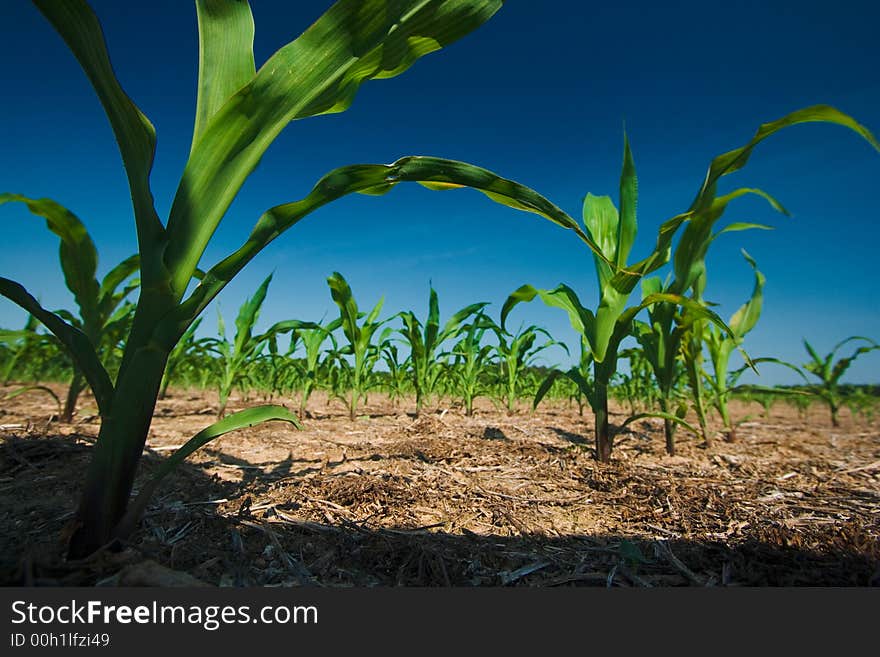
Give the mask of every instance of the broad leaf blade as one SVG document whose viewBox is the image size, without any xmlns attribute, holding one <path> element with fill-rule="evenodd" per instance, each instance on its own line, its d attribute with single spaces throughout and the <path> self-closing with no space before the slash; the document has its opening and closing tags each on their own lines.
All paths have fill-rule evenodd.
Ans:
<svg viewBox="0 0 880 657">
<path fill-rule="evenodd" d="M 197 103 L 191 153 L 210 120 L 232 95 L 250 81 L 256 73 L 253 50 L 254 30 L 254 21 L 248 2 L 244 0 L 231 1 L 221 0 L 197 0 L 196 4 L 199 34 L 199 73 Z"/>
</svg>

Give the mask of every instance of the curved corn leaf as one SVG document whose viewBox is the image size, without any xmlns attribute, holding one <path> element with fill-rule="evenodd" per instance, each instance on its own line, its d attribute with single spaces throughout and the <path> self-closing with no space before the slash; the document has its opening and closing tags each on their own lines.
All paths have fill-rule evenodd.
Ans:
<svg viewBox="0 0 880 657">
<path fill-rule="evenodd" d="M 505 205 L 537 214 L 564 228 L 572 230 L 596 252 L 600 253 L 599 248 L 569 215 L 532 189 L 518 183 L 500 177 L 488 170 L 458 161 L 429 157 L 405 157 L 390 165 L 353 165 L 339 168 L 324 176 L 303 200 L 273 207 L 261 216 L 248 239 L 240 248 L 207 271 L 199 284 L 189 297 L 156 331 L 162 342 L 174 340 L 242 268 L 266 246 L 281 234 L 313 211 L 345 195 L 361 192 L 387 182 L 387 191 L 400 182 L 421 182 L 443 180 L 455 180 L 462 186 L 475 189 Z"/>
<path fill-rule="evenodd" d="M 294 425 L 298 429 L 302 429 L 299 419 L 287 409 L 278 405 L 261 405 L 236 412 L 231 414 L 200 431 L 164 461 L 151 477 L 141 488 L 138 494 L 128 507 L 116 530 L 116 536 L 124 536 L 132 531 L 145 510 L 150 498 L 164 478 L 169 474 L 189 456 L 202 446 L 215 439 L 230 432 L 274 420 L 284 421 Z"/>
<path fill-rule="evenodd" d="M 33 0 L 35 4 L 62 37 L 79 62 L 96 92 L 109 120 L 118 144 L 130 186 L 141 254 L 145 256 L 149 248 L 151 256 L 156 256 L 165 231 L 156 213 L 150 188 L 149 177 L 154 158 L 156 139 L 154 127 L 121 88 L 113 72 L 100 23 L 85 0 L 67 0 L 63 3 L 52 0 Z M 158 262 L 150 257 L 144 265 L 150 281 L 164 273 L 157 268 Z"/>
<path fill-rule="evenodd" d="M 60 238 L 59 257 L 67 288 L 73 293 L 83 319 L 88 326 L 98 323 L 98 305 L 99 285 L 96 279 L 98 256 L 93 241 L 81 220 L 66 208 L 51 199 L 31 199 L 18 194 L 4 193 L 0 195 L 0 205 L 9 202 L 20 202 L 26 205 L 30 212 L 44 219 L 48 228 Z"/>
<path fill-rule="evenodd" d="M 732 331 L 737 337 L 737 342 L 753 329 L 761 314 L 763 299 L 763 289 L 766 282 L 765 276 L 757 269 L 757 265 L 753 258 L 744 250 L 742 250 L 743 255 L 755 272 L 755 285 L 750 299 L 733 314 L 728 323 Z"/>
<path fill-rule="evenodd" d="M 777 364 L 785 367 L 795 372 L 804 380 L 805 384 L 809 385 L 809 381 L 800 368 L 795 365 L 777 358 L 771 357 L 761 357 L 753 359 L 749 359 L 750 364 L 747 364 L 730 373 L 729 378 L 729 386 L 736 386 L 739 379 L 746 371 L 751 370 L 760 375 L 757 369 L 757 365 L 764 363 Z M 737 388 L 731 388 L 730 392 L 740 391 L 741 387 Z M 757 386 L 749 386 L 750 389 L 755 389 Z M 768 390 L 776 390 L 774 387 Z"/>
<path fill-rule="evenodd" d="M 32 391 L 37 391 L 49 395 L 56 402 L 57 408 L 57 415 L 61 417 L 62 411 L 62 402 L 54 391 L 46 386 L 40 385 L 28 385 L 11 391 L 4 396 L 2 400 L 9 400 Z"/>
<path fill-rule="evenodd" d="M 254 294 L 242 304 L 235 322 L 236 329 L 236 333 L 234 341 L 234 350 L 236 354 L 242 353 L 246 345 L 252 341 L 253 333 L 253 329 L 258 319 L 260 310 L 267 294 L 268 287 L 271 282 L 273 276 L 271 273 L 260 285 Z"/>
<path fill-rule="evenodd" d="M 552 387 L 558 377 L 566 377 L 575 383 L 578 387 L 581 393 L 585 395 L 592 405 L 594 396 L 594 391 L 592 386 L 583 375 L 579 372 L 577 368 L 572 368 L 568 370 L 551 370 L 542 382 L 536 392 L 532 405 L 534 411 Z"/>
<path fill-rule="evenodd" d="M 528 285 L 523 285 L 511 294 L 503 305 L 501 313 L 501 326 L 504 330 L 507 317 L 515 305 L 522 302 L 530 302 L 538 295 L 547 306 L 560 308 L 566 311 L 572 326 L 579 334 L 591 339 L 595 329 L 595 318 L 592 312 L 583 306 L 574 290 L 563 283 L 552 290 L 540 290 Z"/>
<path fill-rule="evenodd" d="M 352 102 L 360 85 L 368 80 L 396 77 L 422 56 L 442 48 L 479 27 L 502 6 L 501 0 L 339 0 L 298 38 L 277 51 L 207 122 L 192 150 L 171 209 L 167 226 L 169 241 L 164 260 L 172 276 L 172 289 L 181 298 L 212 234 L 249 174 L 254 170 L 267 148 L 289 122 L 315 115 L 344 111 Z"/>
<path fill-rule="evenodd" d="M 113 268 L 104 278 L 101 282 L 98 294 L 98 305 L 102 316 L 110 315 L 120 302 L 139 286 L 139 280 L 125 287 L 121 293 L 117 294 L 117 288 L 140 269 L 140 256 L 136 254 L 124 260 Z"/>
<path fill-rule="evenodd" d="M 109 376 L 101 363 L 91 342 L 83 332 L 67 323 L 56 314 L 44 309 L 35 298 L 26 291 L 24 287 L 12 280 L 0 277 L 0 293 L 21 307 L 40 321 L 53 333 L 66 348 L 76 365 L 82 372 L 93 392 L 101 415 L 106 417 L 111 409 L 114 392 L 114 387 Z"/>
<path fill-rule="evenodd" d="M 350 343 L 354 345 L 360 343 L 361 331 L 357 321 L 360 315 L 358 308 L 351 289 L 345 278 L 338 272 L 333 272 L 327 281 L 331 291 L 331 297 L 339 308 L 343 331 Z"/>
<path fill-rule="evenodd" d="M 652 418 L 657 418 L 667 420 L 684 427 L 698 437 L 701 437 L 701 432 L 681 417 L 677 415 L 669 413 L 657 411 L 658 412 L 651 412 L 639 413 L 628 417 L 617 429 L 617 434 L 627 426 L 633 422 L 643 419 Z"/>
<path fill-rule="evenodd" d="M 784 128 L 807 122 L 828 122 L 848 128 L 858 134 L 870 144 L 875 150 L 880 151 L 880 145 L 872 133 L 850 116 L 828 105 L 815 105 L 792 112 L 775 121 L 762 124 L 753 137 L 746 145 L 718 156 L 712 160 L 703 183 L 690 209 L 694 210 L 704 205 L 708 199 L 714 198 L 715 186 L 720 178 L 744 167 L 755 147 L 766 138 Z"/>
<path fill-rule="evenodd" d="M 713 234 L 710 239 L 710 241 L 714 241 L 718 237 L 723 234 L 730 232 L 735 232 L 753 229 L 764 230 L 774 230 L 774 227 L 764 224 L 745 222 L 734 222 Z"/>
<path fill-rule="evenodd" d="M 675 293 L 682 294 L 692 287 L 704 270 L 706 253 L 714 238 L 712 231 L 715 224 L 723 215 L 732 200 L 748 195 L 756 195 L 767 201 L 772 208 L 788 216 L 788 211 L 773 197 L 762 190 L 754 188 L 741 188 L 715 199 L 705 207 L 694 212 L 684 231 L 673 256 L 673 265 L 675 280 L 669 289 Z"/>
</svg>

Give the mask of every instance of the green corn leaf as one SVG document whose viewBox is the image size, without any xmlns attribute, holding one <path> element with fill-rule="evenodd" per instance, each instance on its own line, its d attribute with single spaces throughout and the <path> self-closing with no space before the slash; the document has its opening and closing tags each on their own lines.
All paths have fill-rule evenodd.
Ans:
<svg viewBox="0 0 880 657">
<path fill-rule="evenodd" d="M 449 319 L 440 333 L 437 341 L 440 342 L 450 337 L 467 318 L 477 313 L 484 308 L 489 305 L 489 302 L 478 302 L 467 306 L 459 310 Z"/>
<path fill-rule="evenodd" d="M 98 302 L 102 316 L 111 313 L 118 303 L 139 286 L 137 285 L 127 286 L 118 297 L 117 290 L 119 286 L 140 270 L 140 256 L 136 254 L 124 260 L 113 268 L 102 280 L 98 294 Z"/>
<path fill-rule="evenodd" d="M 23 286 L 11 280 L 0 277 L 0 293 L 21 307 L 40 321 L 67 349 L 77 367 L 81 370 L 93 392 L 101 415 L 105 417 L 110 412 L 114 394 L 114 387 L 109 376 L 101 363 L 91 342 L 83 332 L 67 323 L 56 314 L 44 309 L 34 297 L 27 292 Z"/>
<path fill-rule="evenodd" d="M 743 255 L 752 267 L 755 274 L 755 285 L 750 299 L 733 314 L 728 323 L 732 331 L 737 337 L 738 341 L 754 328 L 761 314 L 763 299 L 763 290 L 766 280 L 765 276 L 757 269 L 757 264 L 746 251 L 742 250 Z"/>
<path fill-rule="evenodd" d="M 165 230 L 155 211 L 149 180 L 155 152 L 156 137 L 154 127 L 121 88 L 113 72 L 100 23 L 85 0 L 33 0 L 35 4 L 64 40 L 77 59 L 95 90 L 111 124 L 129 181 L 141 252 L 145 256 L 148 249 L 151 256 L 158 256 L 158 252 Z M 150 256 L 144 265 L 150 281 L 164 275 Z"/>
<path fill-rule="evenodd" d="M 359 316 L 358 308 L 351 289 L 344 277 L 338 272 L 334 272 L 327 280 L 331 290 L 331 297 L 340 310 L 342 322 L 342 329 L 350 343 L 354 345 L 360 343 L 361 332 L 357 321 Z"/>
<path fill-rule="evenodd" d="M 511 294 L 504 303 L 501 314 L 501 327 L 505 326 L 507 316 L 516 304 L 523 302 L 530 302 L 538 295 L 547 306 L 561 308 L 567 312 L 571 325 L 578 334 L 589 337 L 594 334 L 595 326 L 595 318 L 592 312 L 583 306 L 574 290 L 561 283 L 557 288 L 550 290 L 539 290 L 529 285 L 524 285 Z"/>
<path fill-rule="evenodd" d="M 748 195 L 756 195 L 767 201 L 773 209 L 787 215 L 787 210 L 774 198 L 762 190 L 751 188 L 740 188 L 728 194 L 714 199 L 710 204 L 694 212 L 686 226 L 675 252 L 673 259 L 675 281 L 670 289 L 676 293 L 681 294 L 692 287 L 704 270 L 704 263 L 707 251 L 713 240 L 712 231 L 715 224 L 723 215 L 732 200 Z"/>
<path fill-rule="evenodd" d="M 405 157 L 390 165 L 354 165 L 339 168 L 324 176 L 303 200 L 273 207 L 262 215 L 244 245 L 207 271 L 197 287 L 190 296 L 163 324 L 157 331 L 163 341 L 175 339 L 241 269 L 266 246 L 281 234 L 313 211 L 343 196 L 375 187 L 379 182 L 388 181 L 393 183 L 389 188 L 401 182 L 423 182 L 431 180 L 455 180 L 463 187 L 473 188 L 508 206 L 534 213 L 574 232 L 604 259 L 598 247 L 570 216 L 532 189 L 502 178 L 487 170 L 465 163 L 433 157 Z"/>
<path fill-rule="evenodd" d="M 73 294 L 82 316 L 88 325 L 96 324 L 98 316 L 97 304 L 99 287 L 96 277 L 98 257 L 95 246 L 82 221 L 70 211 L 51 199 L 32 199 L 16 194 L 5 193 L 0 195 L 0 205 L 9 202 L 20 202 L 26 205 L 31 213 L 45 219 L 47 227 L 60 238 L 59 258 L 67 287 Z"/>
<path fill-rule="evenodd" d="M 369 80 L 396 77 L 422 56 L 442 48 L 479 27 L 501 7 L 501 0 L 339 0 L 297 39 L 278 50 L 209 120 L 192 150 L 171 209 L 167 226 L 169 242 L 165 258 L 176 294 L 182 296 L 212 234 L 249 174 L 254 170 L 268 147 L 290 121 L 347 109 L 361 84 Z M 363 189 L 385 183 L 380 181 Z"/>
<path fill-rule="evenodd" d="M 253 50 L 254 32 L 254 22 L 248 1 L 197 0 L 196 5 L 199 34 L 199 69 L 197 103 L 191 153 L 210 120 L 232 95 L 248 83 L 256 73 Z"/>
<path fill-rule="evenodd" d="M 637 215 L 638 183 L 633 158 L 628 139 L 624 132 L 624 155 L 620 183 L 620 215 L 619 219 L 616 252 L 616 264 L 619 269 L 625 267 L 627 259 L 636 237 L 637 231 Z"/>
<path fill-rule="evenodd" d="M 617 259 L 620 218 L 612 200 L 609 196 L 595 196 L 588 193 L 584 200 L 582 212 L 584 225 L 589 235 L 599 247 L 601 253 L 608 262 L 594 255 L 595 262 L 600 288 L 604 289 L 613 273 L 610 263 Z"/>
<path fill-rule="evenodd" d="M 271 282 L 273 276 L 270 274 L 260 285 L 252 297 L 251 297 L 241 306 L 235 323 L 236 327 L 235 344 L 235 353 L 241 353 L 247 344 L 250 343 L 253 335 L 253 329 L 257 322 L 259 317 L 259 313 L 267 295 L 268 287 Z"/>
<path fill-rule="evenodd" d="M 117 529 L 118 535 L 126 535 L 130 532 L 145 510 L 149 500 L 163 479 L 195 451 L 209 442 L 230 432 L 257 425 L 268 421 L 277 420 L 288 422 L 298 429 L 302 429 L 299 419 L 285 407 L 277 405 L 261 405 L 233 413 L 200 431 L 163 462 L 148 481 L 142 486 L 138 494 L 130 504 Z"/>
<path fill-rule="evenodd" d="M 439 333 L 439 302 L 437 293 L 431 285 L 429 296 L 429 310 L 425 330 L 425 348 L 428 350 L 434 350 Z"/>
<path fill-rule="evenodd" d="M 735 232 L 754 229 L 763 230 L 774 230 L 774 227 L 764 224 L 745 222 L 734 222 L 713 234 L 709 241 L 713 241 L 718 237 L 723 234 L 731 232 Z"/>
<path fill-rule="evenodd" d="M 649 418 L 655 418 L 667 420 L 682 426 L 698 437 L 701 437 L 701 432 L 691 424 L 687 422 L 679 415 L 657 411 L 658 412 L 651 412 L 639 413 L 628 417 L 617 429 L 618 433 L 630 424 L 636 421 Z"/>
<path fill-rule="evenodd" d="M 792 112 L 775 121 L 763 124 L 759 128 L 752 139 L 744 146 L 718 156 L 712 161 L 702 186 L 691 206 L 691 211 L 704 204 L 707 197 L 714 196 L 714 188 L 719 179 L 744 167 L 755 147 L 766 138 L 784 128 L 807 122 L 828 122 L 848 128 L 861 136 L 876 150 L 880 151 L 880 145 L 872 133 L 850 116 L 828 105 L 815 105 Z"/>
</svg>

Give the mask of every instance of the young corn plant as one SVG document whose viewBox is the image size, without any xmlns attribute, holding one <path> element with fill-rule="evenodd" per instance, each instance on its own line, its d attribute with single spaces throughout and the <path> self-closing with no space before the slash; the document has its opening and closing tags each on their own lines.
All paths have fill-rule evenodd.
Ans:
<svg viewBox="0 0 880 657">
<path fill-rule="evenodd" d="M 352 357 L 351 370 L 348 393 L 349 420 L 356 420 L 359 403 L 364 399 L 373 382 L 371 376 L 374 367 L 382 352 L 382 343 L 386 342 L 392 331 L 388 326 L 380 336 L 377 344 L 373 340 L 376 333 L 389 319 L 379 321 L 378 318 L 384 304 L 384 298 L 380 300 L 367 315 L 359 311 L 350 286 L 340 273 L 334 272 L 327 280 L 333 300 L 340 310 L 341 327 L 348 343 L 339 353 Z"/>
<path fill-rule="evenodd" d="M 713 158 L 698 193 L 687 211 L 673 217 L 661 225 L 654 250 L 648 257 L 634 264 L 626 264 L 636 233 L 637 178 L 629 144 L 625 138 L 623 165 L 620 181 L 619 211 L 609 197 L 598 197 L 588 194 L 584 202 L 583 221 L 588 234 L 585 240 L 593 249 L 593 257 L 599 282 L 600 300 L 596 313 L 584 307 L 574 290 L 563 284 L 552 290 L 540 290 L 526 284 L 509 296 L 502 309 L 502 324 L 515 305 L 539 297 L 545 304 L 565 310 L 574 329 L 588 341 L 594 358 L 594 377 L 592 383 L 572 377 L 576 384 L 582 386 L 595 415 L 596 458 L 603 463 L 611 460 L 612 440 L 608 419 L 608 388 L 617 368 L 618 351 L 621 341 L 632 332 L 632 322 L 641 311 L 654 304 L 664 302 L 696 309 L 697 303 L 680 295 L 665 293 L 648 294 L 637 306 L 627 307 L 629 297 L 642 278 L 662 267 L 669 260 L 673 236 L 684 223 L 696 224 L 688 241 L 695 252 L 679 248 L 682 270 L 675 273 L 683 290 L 689 290 L 698 276 L 701 259 L 695 256 L 706 243 L 701 231 L 711 230 L 713 217 L 721 215 L 729 202 L 754 190 L 742 189 L 717 197 L 717 185 L 721 178 L 743 168 L 755 147 L 766 138 L 786 127 L 806 122 L 829 122 L 849 128 L 867 140 L 879 152 L 880 146 L 869 130 L 850 117 L 829 106 L 819 105 L 798 110 L 770 123 L 763 124 L 746 145 Z"/>
<path fill-rule="evenodd" d="M 712 374 L 707 379 L 712 392 L 712 400 L 721 418 L 726 441 L 733 443 L 736 439 L 736 429 L 731 420 L 729 409 L 730 388 L 728 386 L 728 373 L 730 356 L 742 343 L 746 334 L 754 328 L 761 314 L 763 302 L 763 290 L 766 279 L 757 267 L 757 263 L 746 252 L 742 251 L 744 257 L 754 271 L 755 283 L 751 296 L 730 318 L 727 323 L 732 332 L 732 336 L 723 333 L 712 326 L 706 326 L 702 336 L 712 364 Z"/>
<path fill-rule="evenodd" d="M 304 359 L 300 366 L 301 395 L 300 402 L 300 417 L 306 417 L 308 401 L 312 393 L 317 387 L 320 380 L 321 372 L 325 367 L 325 362 L 321 358 L 323 353 L 322 348 L 328 339 L 332 342 L 331 353 L 338 348 L 333 332 L 342 326 L 341 316 L 325 325 L 317 323 L 312 328 L 301 328 L 296 333 L 302 343 L 304 352 Z"/>
<path fill-rule="evenodd" d="M 729 201 L 737 197 L 730 194 L 728 202 L 720 203 L 715 210 L 698 214 L 687 225 L 674 253 L 674 278 L 664 286 L 658 276 L 642 280 L 643 295 L 647 296 L 661 292 L 680 296 L 690 291 L 691 296 L 687 304 L 661 302 L 648 307 L 648 322 L 634 321 L 635 335 L 652 367 L 660 393 L 660 415 L 663 419 L 667 454 L 675 455 L 675 425 L 680 424 L 701 436 L 706 444 L 710 444 L 702 386 L 702 340 L 706 331 L 732 348 L 741 345 L 742 335 L 722 321 L 705 303 L 706 269 L 705 259 L 709 246 L 723 233 L 754 228 L 769 229 L 766 225 L 738 222 L 713 233 L 715 223 L 721 219 Z M 671 415 L 677 368 L 683 364 L 700 428 L 699 433 L 684 421 L 689 406 L 680 398 L 675 414 Z M 740 189 L 740 194 L 753 194 L 763 197 L 777 211 L 789 214 L 775 199 L 759 189 Z M 760 313 L 760 302 L 751 308 L 759 313 L 748 317 L 747 321 L 755 320 L 745 331 L 751 330 Z M 744 320 L 736 313 L 731 320 L 739 324 Z M 763 288 L 763 276 L 755 270 L 759 277 Z M 755 264 L 746 253 L 746 259 Z"/>
<path fill-rule="evenodd" d="M 841 377 L 855 360 L 860 356 L 880 348 L 879 344 L 867 337 L 855 336 L 850 336 L 837 344 L 829 353 L 822 358 L 809 343 L 804 339 L 804 345 L 810 356 L 811 360 L 803 365 L 804 370 L 818 378 L 820 382 L 814 389 L 816 394 L 827 404 L 829 408 L 832 426 L 839 427 L 839 411 L 842 401 L 842 396 L 839 389 L 839 382 Z M 852 342 L 863 342 L 868 343 L 858 347 L 850 356 L 834 360 L 837 353 L 843 346 Z"/>
<path fill-rule="evenodd" d="M 263 356 L 262 352 L 274 336 L 302 329 L 314 329 L 315 325 L 295 320 L 287 320 L 276 323 L 265 332 L 255 335 L 253 331 L 259 317 L 260 310 L 265 300 L 272 275 L 270 275 L 261 284 L 252 297 L 245 301 L 240 308 L 236 321 L 236 333 L 232 343 L 227 340 L 225 326 L 222 316 L 218 309 L 218 331 L 221 338 L 213 345 L 217 354 L 220 373 L 218 384 L 218 417 L 224 417 L 230 394 L 235 386 L 243 386 L 248 382 L 251 368 Z"/>
<path fill-rule="evenodd" d="M 498 343 L 494 348 L 500 372 L 500 385 L 502 401 L 506 404 L 508 414 L 512 415 L 516 409 L 516 402 L 520 397 L 524 388 L 523 376 L 528 367 L 533 365 L 536 359 L 541 352 L 553 346 L 561 346 L 568 354 L 568 349 L 566 345 L 553 339 L 545 329 L 532 325 L 527 327 L 522 327 L 514 335 L 502 330 L 497 333 Z M 547 341 L 540 344 L 535 344 L 540 335 L 547 337 Z"/>
<path fill-rule="evenodd" d="M 488 305 L 488 301 L 468 305 L 454 313 L 441 330 L 438 295 L 432 286 L 429 295 L 428 315 L 424 326 L 412 310 L 401 313 L 404 328 L 400 331 L 410 348 L 410 356 L 412 383 L 416 398 L 416 417 L 420 414 L 424 401 L 434 393 L 438 381 L 444 370 L 444 365 L 437 357 L 437 351 L 441 344 L 454 335 L 464 321 Z"/>
<path fill-rule="evenodd" d="M 136 499 L 129 500 L 169 354 L 191 324 L 236 275 L 271 242 L 313 211 L 351 193 L 383 194 L 402 182 L 418 182 L 434 190 L 468 186 L 486 194 L 494 201 L 542 216 L 561 226 L 580 232 L 576 223 L 554 204 L 530 189 L 469 164 L 431 157 L 404 157 L 391 164 L 363 164 L 341 167 L 322 177 L 304 199 L 270 208 L 261 216 L 243 246 L 209 268 L 193 291 L 188 287 L 221 220 L 270 145 L 290 122 L 347 109 L 362 83 L 397 76 L 423 56 L 440 49 L 478 28 L 502 7 L 502 0 L 339 0 L 298 38 L 278 50 L 257 70 L 253 54 L 254 22 L 246 0 L 196 0 L 199 29 L 198 93 L 190 153 L 167 218 L 159 219 L 149 182 L 157 142 L 155 128 L 124 91 L 114 73 L 99 20 L 85 0 L 33 0 L 76 57 L 101 102 L 119 146 L 131 196 L 138 243 L 141 289 L 117 375 L 111 379 L 86 334 L 57 314 L 47 310 L 19 283 L 0 277 L 0 293 L 34 315 L 65 345 L 95 395 L 102 421 L 77 512 L 71 524 L 68 555 L 81 558 L 131 532 L 160 480 L 197 448 L 225 432 L 273 419 L 296 423 L 294 414 L 275 404 L 235 413 L 194 436 L 142 487 Z"/>
<path fill-rule="evenodd" d="M 451 338 L 456 341 L 450 353 L 453 358 L 450 371 L 456 393 L 462 400 L 467 417 L 473 416 L 474 400 L 479 396 L 487 394 L 486 380 L 493 362 L 494 346 L 482 342 L 487 330 L 499 334 L 501 330 L 481 309 L 473 318 L 471 322 L 462 324 Z"/>
<path fill-rule="evenodd" d="M 49 199 L 32 199 L 16 194 L 0 193 L 0 205 L 11 202 L 22 202 L 33 215 L 43 218 L 48 229 L 60 238 L 59 259 L 67 288 L 73 295 L 79 311 L 76 315 L 64 309 L 53 313 L 85 335 L 105 368 L 108 366 L 108 357 L 113 349 L 123 339 L 133 317 L 134 305 L 126 301 L 139 285 L 139 280 L 132 278 L 139 270 L 139 260 L 137 254 L 127 258 L 116 266 L 101 280 L 97 279 L 98 254 L 93 241 L 81 220 L 68 209 Z M 82 369 L 75 362 L 60 420 L 68 423 L 72 421 L 79 396 L 87 385 L 87 379 Z"/>
<path fill-rule="evenodd" d="M 398 347 L 390 338 L 381 347 L 382 359 L 388 369 L 387 388 L 389 401 L 396 406 L 399 400 L 409 391 L 412 378 L 410 374 L 412 367 L 411 355 L 401 359 Z"/>
<path fill-rule="evenodd" d="M 693 212 L 679 215 L 661 226 L 655 251 L 636 265 L 628 266 L 627 260 L 636 236 L 637 177 L 629 143 L 625 136 L 623 162 L 620 181 L 619 212 L 610 197 L 587 194 L 583 207 L 583 222 L 589 236 L 599 247 L 599 253 L 594 252 L 594 261 L 600 289 L 600 303 L 596 314 L 584 307 L 574 290 L 563 284 L 552 290 L 540 290 L 526 284 L 510 295 L 503 306 L 501 318 L 503 327 L 511 310 L 520 302 L 530 302 L 537 296 L 547 305 L 565 310 L 574 329 L 587 343 L 593 358 L 593 378 L 587 381 L 575 368 L 561 373 L 580 387 L 594 412 L 596 458 L 602 462 L 610 462 L 613 437 L 609 428 L 608 398 L 611 381 L 617 370 L 619 344 L 631 333 L 633 320 L 640 311 L 656 302 L 689 303 L 681 297 L 665 294 L 653 294 L 645 297 L 640 305 L 627 308 L 628 297 L 643 276 L 659 268 L 668 261 L 671 240 L 678 227 L 693 216 Z M 544 394 L 549 386 L 539 388 Z"/>
</svg>

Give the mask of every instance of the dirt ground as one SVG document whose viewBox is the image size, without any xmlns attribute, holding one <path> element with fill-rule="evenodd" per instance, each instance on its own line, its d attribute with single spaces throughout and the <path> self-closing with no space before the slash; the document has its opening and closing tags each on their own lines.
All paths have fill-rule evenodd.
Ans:
<svg viewBox="0 0 880 657">
<path fill-rule="evenodd" d="M 126 545 L 79 562 L 65 562 L 63 541 L 98 428 L 93 401 L 83 399 L 76 423 L 68 426 L 49 420 L 57 407 L 47 394 L 35 391 L 0 403 L 0 583 L 7 585 L 147 585 L 204 584 L 224 586 L 859 586 L 880 585 L 880 426 L 842 413 L 842 427 L 832 429 L 826 411 L 816 404 L 806 421 L 780 402 L 765 420 L 758 405 L 734 406 L 734 417 L 756 416 L 740 425 L 738 443 L 716 442 L 708 449 L 684 431 L 678 433 L 678 456 L 665 455 L 661 422 L 645 420 L 617 436 L 611 465 L 593 461 L 591 416 L 561 403 L 510 416 L 483 402 L 472 419 L 456 408 L 430 408 L 415 419 L 410 404 L 391 405 L 382 395 L 371 395 L 363 417 L 351 423 L 341 402 L 314 397 L 302 432 L 278 422 L 230 434 L 204 447 L 161 486 L 141 526 Z M 142 466 L 142 476 L 214 418 L 216 394 L 178 390 L 158 405 Z"/>
</svg>

